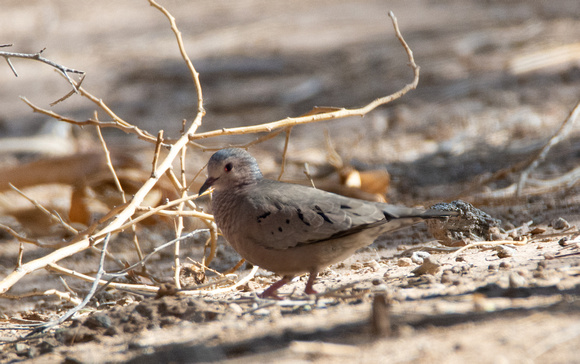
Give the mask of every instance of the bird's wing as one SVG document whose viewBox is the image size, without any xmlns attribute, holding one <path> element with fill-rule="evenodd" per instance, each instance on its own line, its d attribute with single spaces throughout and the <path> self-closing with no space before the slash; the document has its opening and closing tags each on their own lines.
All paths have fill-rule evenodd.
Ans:
<svg viewBox="0 0 580 364">
<path fill-rule="evenodd" d="M 247 221 L 246 238 L 271 249 L 285 249 L 305 244 L 310 244 L 352 234 L 367 228 L 385 223 L 387 220 L 381 204 L 353 199 L 323 191 L 303 186 L 263 180 L 248 199 L 251 205 L 247 210 L 248 214 L 243 218 Z"/>
</svg>

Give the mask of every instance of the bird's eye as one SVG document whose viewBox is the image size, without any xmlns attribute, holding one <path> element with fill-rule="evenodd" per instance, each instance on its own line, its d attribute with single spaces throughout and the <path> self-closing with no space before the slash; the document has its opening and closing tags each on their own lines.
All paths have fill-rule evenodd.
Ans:
<svg viewBox="0 0 580 364">
<path fill-rule="evenodd" d="M 227 163 L 224 168 L 225 172 L 229 172 L 231 171 L 233 167 L 232 163 Z"/>
</svg>

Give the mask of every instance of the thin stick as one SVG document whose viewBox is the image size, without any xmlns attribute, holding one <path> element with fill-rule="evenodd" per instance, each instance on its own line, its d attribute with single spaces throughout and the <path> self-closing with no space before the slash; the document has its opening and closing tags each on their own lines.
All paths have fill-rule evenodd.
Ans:
<svg viewBox="0 0 580 364">
<path fill-rule="evenodd" d="M 253 266 L 253 267 L 250 273 L 240 280 L 234 284 L 234 285 L 223 288 L 216 289 L 207 291 L 194 291 L 189 293 L 194 294 L 202 294 L 206 295 L 223 293 L 231 291 L 236 289 L 236 288 L 248 283 L 249 281 L 253 279 L 255 275 L 259 268 L 258 266 Z"/>
<path fill-rule="evenodd" d="M 96 130 L 102 147 L 105 154 L 107 166 L 111 173 L 118 191 L 121 193 L 123 203 L 127 203 L 124 191 L 121 184 L 112 162 L 109 150 L 103 136 L 101 131 L 101 127 L 97 125 Z M 98 120 L 96 110 L 95 112 L 95 120 Z"/>
<path fill-rule="evenodd" d="M 29 197 L 23 192 L 13 185 L 9 184 L 10 187 L 15 191 L 34 205 L 38 209 L 46 215 L 53 221 L 62 225 L 65 229 L 74 234 L 79 234 L 78 230 L 73 227 L 64 221 L 56 212 L 52 212 L 47 209 L 43 206 L 36 200 Z"/>
<path fill-rule="evenodd" d="M 181 33 L 178 28 L 174 18 L 164 7 L 160 5 L 154 0 L 149 0 L 150 5 L 156 8 L 160 11 L 166 16 L 170 23 L 171 28 L 175 35 L 180 53 L 188 68 L 190 72 L 193 81 L 196 88 L 198 110 L 196 119 L 205 116 L 205 111 L 203 105 L 203 101 L 201 84 L 199 80 L 199 74 L 196 70 L 186 52 Z M 187 134 L 193 135 L 195 132 L 188 132 Z"/>
<path fill-rule="evenodd" d="M 110 238 L 110 234 L 108 234 L 104 240 L 103 245 L 102 252 L 100 258 L 98 271 L 95 278 L 93 283 L 88 293 L 83 300 L 83 301 L 73 308 L 68 311 L 62 316 L 58 319 L 41 325 L 28 334 L 27 337 L 39 332 L 43 332 L 53 327 L 60 325 L 71 317 L 76 313 L 86 306 L 96 291 L 98 287 L 98 282 L 104 273 L 104 262 L 106 254 L 105 254 Z"/>
<path fill-rule="evenodd" d="M 64 101 L 76 93 L 78 92 L 76 91 L 78 90 L 74 89 L 70 91 L 62 97 L 54 101 L 49 104 L 51 107 L 54 106 L 59 103 Z M 81 86 L 83 81 L 84 81 L 86 74 L 82 74 L 79 79 L 79 81 L 75 84 L 77 87 L 77 88 Z"/>
<path fill-rule="evenodd" d="M 280 173 L 277 180 L 281 180 L 283 174 L 285 169 L 286 159 L 287 154 L 288 150 L 290 134 L 292 129 L 292 127 L 288 127 L 287 129 L 286 127 L 286 134 L 284 148 L 283 152 L 281 165 L 280 169 Z"/>
<path fill-rule="evenodd" d="M 82 300 L 76 297 L 74 297 L 73 293 L 67 292 L 62 292 L 55 289 L 51 289 L 41 292 L 36 292 L 36 291 L 23 294 L 19 295 L 12 295 L 6 294 L 1 297 L 3 298 L 17 300 L 19 300 L 30 297 L 47 296 L 55 295 L 60 299 L 65 300 L 72 303 L 76 305 L 81 304 Z"/>
<path fill-rule="evenodd" d="M 18 76 L 15 70 L 10 61 L 10 58 L 14 58 L 29 59 L 41 62 L 47 64 L 62 73 L 63 75 L 68 81 L 76 92 L 78 91 L 75 84 L 69 76 L 68 73 L 74 73 L 84 75 L 86 72 L 67 67 L 56 63 L 52 61 L 41 56 L 41 54 L 45 49 L 33 54 L 24 53 L 20 53 L 0 51 L 0 57 L 4 57 L 7 61 L 11 69 L 17 78 Z"/>
<path fill-rule="evenodd" d="M 50 263 L 46 268 L 62 274 L 89 282 L 98 282 L 99 285 L 104 285 L 108 284 L 110 287 L 121 290 L 136 291 L 144 292 L 149 293 L 156 293 L 159 289 L 159 287 L 152 286 L 140 284 L 133 284 L 110 282 L 106 280 L 101 279 L 97 281 L 95 278 L 63 267 L 55 263 Z"/>
<path fill-rule="evenodd" d="M 157 164 L 161 150 L 161 146 L 163 142 L 163 136 L 164 132 L 165 131 L 161 130 L 158 132 L 154 155 L 152 163 L 152 175 L 155 176 L 156 174 Z"/>
<path fill-rule="evenodd" d="M 246 260 L 242 258 L 236 265 L 228 270 L 225 274 L 232 273 L 238 270 L 246 261 Z"/>
<path fill-rule="evenodd" d="M 174 251 L 174 283 L 177 289 L 181 289 L 180 274 L 181 270 L 180 257 L 179 258 L 180 250 L 180 242 L 179 240 L 175 242 Z M 181 149 L 180 161 L 181 173 L 181 186 L 186 186 L 185 164 L 185 160 L 187 148 L 187 145 Z M 183 215 L 177 215 L 176 237 L 180 237 L 184 227 L 183 222 Z M 182 212 L 184 208 L 184 202 L 178 205 L 178 212 Z M 187 196 L 187 191 L 181 190 L 181 196 L 183 197 Z"/>
<path fill-rule="evenodd" d="M 572 110 L 566 119 L 555 134 L 550 139 L 546 145 L 541 149 L 533 159 L 527 168 L 523 171 L 517 184 L 516 197 L 521 196 L 522 190 L 530 173 L 545 159 L 551 148 L 566 137 L 574 124 L 575 121 L 580 113 L 580 100 Z"/>
<path fill-rule="evenodd" d="M 65 117 L 51 110 L 44 109 L 37 106 L 24 97 L 19 98 L 28 105 L 35 112 L 48 116 L 57 120 L 79 126 L 86 126 L 90 125 L 94 126 L 98 125 L 101 127 L 114 127 L 128 134 L 135 134 L 140 139 L 154 143 L 156 142 L 156 138 L 149 133 L 135 126 L 125 122 L 113 113 L 115 117 L 113 121 L 97 121 L 90 119 L 83 121 L 79 121 Z M 94 102 L 106 111 L 108 110 L 112 113 L 102 101 L 91 95 L 81 87 L 78 89 L 82 96 L 83 96 Z"/>
<path fill-rule="evenodd" d="M 127 202 L 125 193 L 119 179 L 115 169 L 112 162 L 108 148 L 101 131 L 101 127 L 96 126 L 97 132 L 106 157 L 107 165 L 114 179 L 117 188 L 121 195 L 123 203 Z M 132 225 L 133 240 L 132 240 L 139 259 L 143 259 L 143 255 L 136 232 L 136 225 Z M 94 118 L 98 121 L 98 116 L 95 110 Z"/>
<path fill-rule="evenodd" d="M 452 256 L 456 256 L 460 253 L 468 249 L 477 247 L 488 246 L 495 246 L 509 244 L 521 246 L 528 244 L 528 237 L 524 236 L 522 241 L 502 240 L 504 241 L 489 241 L 473 243 L 460 248 L 453 253 Z"/>
<path fill-rule="evenodd" d="M 22 241 L 20 241 L 19 244 L 18 258 L 17 259 L 16 269 L 20 269 L 20 268 L 22 265 L 23 254 L 24 246 Z"/>
<path fill-rule="evenodd" d="M 304 170 L 303 172 L 306 176 L 310 182 L 311 186 L 315 189 L 316 189 L 316 187 L 313 179 L 311 175 L 309 170 L 309 166 L 307 162 L 305 162 L 304 165 Z"/>
</svg>

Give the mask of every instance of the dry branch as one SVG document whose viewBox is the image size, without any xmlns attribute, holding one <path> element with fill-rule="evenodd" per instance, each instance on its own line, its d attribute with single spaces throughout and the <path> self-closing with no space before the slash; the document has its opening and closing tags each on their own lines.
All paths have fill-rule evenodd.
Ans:
<svg viewBox="0 0 580 364">
<path fill-rule="evenodd" d="M 18 75 L 10 60 L 12 58 L 30 59 L 41 62 L 47 64 L 52 67 L 59 71 L 68 81 L 71 85 L 74 91 L 77 92 L 77 86 L 74 81 L 70 78 L 69 73 L 73 73 L 82 75 L 86 72 L 63 66 L 41 56 L 43 49 L 35 54 L 20 53 L 0 51 L 0 56 L 4 57 L 15 76 L 18 77 Z M 10 46 L 12 45 L 2 45 L 2 47 Z"/>
</svg>

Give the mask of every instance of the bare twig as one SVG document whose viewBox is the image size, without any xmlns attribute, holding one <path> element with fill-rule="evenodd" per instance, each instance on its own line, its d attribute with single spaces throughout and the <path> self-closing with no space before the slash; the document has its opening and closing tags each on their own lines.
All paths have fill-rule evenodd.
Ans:
<svg viewBox="0 0 580 364">
<path fill-rule="evenodd" d="M 283 152 L 281 165 L 280 169 L 280 173 L 277 180 L 281 180 L 282 177 L 285 169 L 286 159 L 287 154 L 288 150 L 290 134 L 291 134 L 292 127 L 288 127 L 287 129 L 286 127 L 286 134 L 284 148 Z"/>
<path fill-rule="evenodd" d="M 149 0 L 150 5 L 156 8 L 160 11 L 166 16 L 170 23 L 172 31 L 174 32 L 181 55 L 187 66 L 189 70 L 195 85 L 196 89 L 197 97 L 198 113 L 198 117 L 202 117 L 206 114 L 203 105 L 203 101 L 201 84 L 199 81 L 199 74 L 196 70 L 186 52 L 181 33 L 178 28 L 174 17 L 163 7 L 153 0 Z M 195 133 L 187 133 L 191 135 Z"/>
<path fill-rule="evenodd" d="M 19 244 L 18 258 L 17 259 L 16 269 L 18 269 L 22 266 L 22 262 L 24 247 L 24 245 L 22 241 L 20 241 Z"/>
<path fill-rule="evenodd" d="M 108 234 L 104 241 L 99 263 L 99 267 L 94 281 L 88 293 L 83 300 L 76 306 L 68 311 L 62 316 L 58 319 L 41 325 L 35 328 L 32 332 L 26 336 L 29 337 L 36 333 L 43 332 L 61 324 L 67 320 L 80 310 L 85 307 L 92 298 L 98 287 L 98 282 L 104 273 L 105 273 L 104 268 L 105 253 L 110 239 L 110 234 Z"/>
<path fill-rule="evenodd" d="M 45 49 L 33 54 L 24 53 L 20 53 L 0 51 L 0 56 L 5 58 L 11 69 L 16 77 L 19 77 L 10 61 L 10 58 L 14 58 L 29 59 L 41 62 L 49 65 L 54 68 L 62 74 L 68 81 L 76 92 L 78 91 L 77 87 L 74 82 L 69 76 L 69 73 L 73 73 L 83 75 L 85 74 L 85 72 L 67 67 L 56 63 L 52 61 L 41 56 L 41 54 Z"/>
<path fill-rule="evenodd" d="M 52 212 L 47 209 L 34 199 L 33 199 L 28 196 L 23 192 L 16 187 L 11 184 L 10 185 L 11 188 L 23 197 L 29 201 L 38 209 L 46 215 L 53 221 L 62 225 L 65 229 L 74 234 L 78 234 L 78 230 L 73 227 L 69 224 L 64 221 L 56 212 Z"/>
<path fill-rule="evenodd" d="M 154 155 L 152 163 L 152 175 L 155 176 L 156 174 L 157 165 L 159 158 L 159 157 L 161 150 L 161 146 L 163 143 L 163 138 L 164 132 L 165 131 L 161 130 L 158 133 L 157 138 Z"/>
<path fill-rule="evenodd" d="M 98 285 L 108 285 L 113 288 L 123 290 L 135 292 L 156 293 L 159 289 L 159 287 L 151 286 L 150 285 L 136 284 L 120 283 L 112 282 L 102 279 L 98 280 Z M 75 271 L 61 266 L 55 263 L 50 263 L 46 268 L 62 274 L 89 282 L 96 282 L 95 278 Z"/>
<path fill-rule="evenodd" d="M 486 241 L 469 244 L 456 250 L 453 254 L 452 256 L 455 256 L 464 251 L 471 248 L 491 246 L 496 246 L 508 244 L 515 245 L 520 245 L 522 246 L 528 244 L 528 238 L 524 236 L 522 241 L 517 241 L 512 240 L 496 241 Z"/>
<path fill-rule="evenodd" d="M 564 121 L 556 133 L 552 136 L 548 142 L 534 157 L 527 168 L 521 174 L 517 186 L 516 195 L 517 197 L 521 196 L 522 190 L 526 182 L 529 175 L 546 157 L 551 148 L 562 140 L 566 138 L 574 123 L 580 113 L 580 102 L 578 102 Z"/>
<path fill-rule="evenodd" d="M 179 258 L 180 250 L 180 242 L 176 241 L 174 248 L 174 282 L 177 289 L 181 289 L 180 274 L 181 270 L 180 257 Z M 185 164 L 185 160 L 186 156 L 187 146 L 182 148 L 180 158 L 180 165 L 181 169 L 180 173 L 181 177 L 181 181 L 180 186 L 186 186 Z M 183 215 L 178 215 L 177 217 L 176 228 L 175 232 L 177 237 L 181 236 L 184 227 L 183 220 Z M 184 208 L 185 202 L 178 205 L 178 212 L 182 212 Z M 182 189 L 181 193 L 181 197 L 187 197 L 187 191 Z"/>
<path fill-rule="evenodd" d="M 64 101 L 73 95 L 78 92 L 77 89 L 73 89 L 65 95 L 59 99 L 49 104 L 51 107 L 54 106 L 59 103 Z M 83 81 L 84 81 L 86 74 L 82 74 L 79 79 L 78 83 L 76 83 L 77 88 L 81 86 Z"/>
<path fill-rule="evenodd" d="M 113 177 L 116 186 L 121 195 L 123 203 L 127 203 L 126 199 L 125 194 L 117 174 L 114 167 L 112 163 L 111 157 L 108 148 L 101 131 L 101 127 L 97 125 L 96 130 L 97 130 L 97 134 L 101 143 L 101 145 L 105 154 L 106 159 L 106 163 Z M 98 120 L 97 116 L 95 111 L 95 120 Z"/>
<path fill-rule="evenodd" d="M 76 305 L 80 304 L 82 301 L 69 292 L 62 292 L 55 289 L 51 289 L 41 292 L 35 291 L 18 295 L 12 295 L 6 294 L 1 297 L 3 298 L 10 299 L 19 300 L 30 297 L 46 296 L 50 296 L 55 295 L 60 299 L 65 300 L 72 303 Z"/>
<path fill-rule="evenodd" d="M 154 143 L 156 142 L 156 138 L 147 132 L 142 130 L 137 127 L 126 122 L 119 118 L 113 113 L 117 119 L 114 118 L 114 121 L 97 121 L 92 119 L 88 119 L 84 121 L 79 121 L 65 117 L 51 110 L 44 109 L 37 106 L 24 97 L 20 99 L 27 104 L 34 111 L 48 116 L 57 120 L 79 126 L 89 126 L 112 127 L 119 129 L 128 134 L 135 134 L 140 139 Z M 92 97 L 92 99 L 88 97 L 88 93 L 81 87 L 79 91 L 82 95 L 97 103 L 97 105 L 102 105 L 105 111 L 109 110 L 102 100 Z"/>
</svg>

